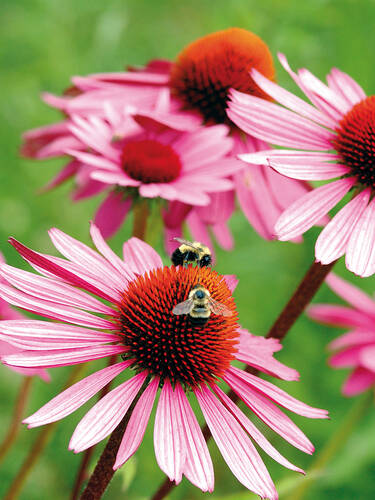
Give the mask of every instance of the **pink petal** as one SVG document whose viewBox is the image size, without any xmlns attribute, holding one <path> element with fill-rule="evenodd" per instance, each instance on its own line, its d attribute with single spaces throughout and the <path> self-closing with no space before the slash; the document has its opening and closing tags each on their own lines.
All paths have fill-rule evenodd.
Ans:
<svg viewBox="0 0 375 500">
<path fill-rule="evenodd" d="M 370 189 L 367 189 L 358 195 L 344 206 L 323 229 L 316 242 L 315 249 L 316 260 L 324 264 L 328 264 L 339 258 L 344 254 L 350 237 L 356 224 L 366 207 L 368 203 L 370 195 Z"/>
<path fill-rule="evenodd" d="M 375 345 L 363 348 L 360 354 L 360 361 L 362 366 L 375 374 Z"/>
<path fill-rule="evenodd" d="M 365 210 L 356 224 L 349 240 L 346 253 L 346 265 L 349 270 L 360 276 L 365 277 L 372 275 L 375 271 L 375 199 L 373 199 Z"/>
<path fill-rule="evenodd" d="M 237 350 L 235 355 L 237 359 L 261 371 L 285 380 L 299 380 L 299 375 L 297 371 L 279 362 L 273 357 L 273 353 L 281 349 L 279 342 L 275 339 L 267 339 L 263 337 L 258 337 L 251 334 L 246 329 L 239 329 L 240 337 L 239 336 L 240 343 L 236 346 Z"/>
<path fill-rule="evenodd" d="M 124 262 L 135 272 L 142 275 L 144 272 L 163 267 L 162 261 L 158 253 L 149 245 L 143 241 L 135 237 L 133 237 L 124 243 L 123 250 Z"/>
<path fill-rule="evenodd" d="M 156 458 L 159 466 L 168 477 L 177 484 L 181 481 L 186 457 L 186 449 L 185 438 L 182 427 L 181 413 L 177 396 L 174 392 L 168 379 L 166 379 L 163 386 L 159 400 L 155 417 L 154 436 L 154 446 Z"/>
<path fill-rule="evenodd" d="M 213 388 L 215 392 L 221 400 L 242 426 L 249 434 L 254 441 L 272 458 L 283 466 L 295 471 L 303 473 L 303 470 L 297 467 L 290 462 L 278 452 L 266 438 L 235 404 L 218 386 L 214 386 Z"/>
<path fill-rule="evenodd" d="M 154 403 L 156 394 L 159 384 L 159 378 L 154 378 L 149 384 L 141 396 L 134 409 L 128 423 L 118 451 L 115 463 L 113 467 L 115 470 L 122 466 L 137 450 L 141 443 L 147 426 Z"/>
<path fill-rule="evenodd" d="M 314 408 L 294 398 L 284 391 L 275 386 L 275 385 L 256 376 L 234 367 L 232 367 L 226 370 L 236 377 L 249 384 L 253 388 L 266 396 L 281 406 L 297 414 L 311 418 L 328 418 L 328 412 L 322 409 Z"/>
<path fill-rule="evenodd" d="M 244 486 L 263 498 L 277 500 L 278 496 L 268 472 L 254 446 L 240 425 L 234 417 L 206 387 L 202 386 L 201 388 L 194 391 L 207 423 L 218 447 L 224 459 L 234 475 Z"/>
<path fill-rule="evenodd" d="M 299 115 L 280 106 L 264 100 L 264 99 L 240 93 L 232 89 L 231 94 L 232 101 L 228 103 L 229 105 L 228 115 L 233 122 L 248 134 L 255 136 L 264 141 L 272 143 L 281 146 L 299 149 L 328 150 L 332 147 L 330 141 L 335 137 L 331 132 Z"/>
<path fill-rule="evenodd" d="M 189 480 L 191 482 L 202 490 L 212 492 L 214 488 L 214 474 L 212 462 L 207 445 L 200 427 L 186 396 L 180 384 L 176 384 L 175 393 L 176 393 L 181 414 L 181 419 L 184 430 L 185 443 L 186 447 L 186 460 L 184 469 L 184 473 Z"/>
<path fill-rule="evenodd" d="M 114 171 L 117 172 L 119 167 L 116 163 L 104 157 L 84 152 L 71 150 L 66 150 L 66 154 L 71 155 L 83 164 L 92 166 L 101 169 L 108 170 L 112 172 Z"/>
<path fill-rule="evenodd" d="M 40 254 L 35 252 L 13 238 L 10 238 L 9 241 L 25 260 L 41 268 L 46 270 L 54 275 L 59 277 L 73 285 L 84 289 L 108 301 L 112 302 L 114 298 L 108 295 L 95 286 L 94 286 L 83 279 L 53 262 L 53 258 L 48 258 Z"/>
<path fill-rule="evenodd" d="M 343 72 L 336 68 L 333 68 L 327 78 L 328 80 L 329 86 L 343 97 L 352 105 L 354 105 L 367 97 L 365 93 L 358 83 L 353 80 L 349 75 Z"/>
<path fill-rule="evenodd" d="M 216 239 L 218 244 L 224 249 L 228 251 L 233 250 L 234 246 L 234 241 L 233 236 L 231 232 L 226 223 L 220 223 L 212 225 L 212 231 Z"/>
<path fill-rule="evenodd" d="M 69 449 L 77 453 L 86 449 L 96 444 L 106 437 L 116 428 L 123 418 L 140 389 L 147 375 L 144 371 L 123 383 L 111 391 L 92 407 L 79 423 L 76 428 L 69 443 Z"/>
<path fill-rule="evenodd" d="M 134 279 L 134 275 L 121 259 L 117 256 L 107 244 L 104 239 L 98 227 L 94 223 L 90 223 L 90 234 L 94 244 L 98 250 L 113 267 L 115 269 L 120 273 L 122 277 L 129 281 L 130 280 Z"/>
<path fill-rule="evenodd" d="M 350 172 L 350 168 L 336 163 L 324 163 L 322 162 L 317 164 L 309 165 L 305 163 L 301 163 L 299 158 L 293 159 L 285 158 L 287 159 L 275 159 L 269 158 L 269 164 L 274 170 L 287 177 L 300 180 L 325 180 L 340 177 Z"/>
<path fill-rule="evenodd" d="M 264 423 L 295 447 L 307 453 L 312 454 L 314 450 L 313 445 L 297 426 L 274 404 L 255 390 L 242 380 L 227 371 L 224 379 L 227 383 L 236 393 L 240 398 Z"/>
<path fill-rule="evenodd" d="M 237 275 L 224 275 L 224 279 L 226 283 L 227 286 L 231 292 L 232 293 L 233 293 L 238 284 L 239 280 L 236 276 Z"/>
<path fill-rule="evenodd" d="M 336 124 L 330 119 L 326 115 L 309 104 L 270 80 L 266 78 L 260 73 L 256 69 L 252 69 L 250 73 L 252 77 L 259 87 L 274 99 L 284 106 L 299 114 L 324 126 L 331 127 Z"/>
<path fill-rule="evenodd" d="M 370 316 L 375 317 L 375 301 L 364 292 L 352 284 L 344 280 L 338 276 L 331 272 L 326 278 L 326 282 L 333 291 L 356 309 Z"/>
<path fill-rule="evenodd" d="M 365 331 L 358 329 L 357 330 L 345 333 L 334 340 L 329 344 L 329 349 L 334 350 L 355 346 L 362 345 L 371 344 L 375 344 L 375 331 Z"/>
<path fill-rule="evenodd" d="M 111 191 L 102 203 L 98 209 L 95 216 L 95 223 L 100 230 L 104 238 L 109 238 L 116 232 L 124 221 L 132 205 L 132 199 L 124 197 L 123 193 L 114 191 Z"/>
<path fill-rule="evenodd" d="M 335 354 L 330 358 L 329 363 L 332 366 L 336 368 L 353 367 L 359 364 L 360 362 L 361 353 L 365 346 L 359 345 L 355 345 Z"/>
<path fill-rule="evenodd" d="M 95 345 L 91 347 L 61 350 L 39 351 L 23 351 L 17 354 L 6 356 L 1 360 L 5 363 L 13 366 L 28 367 L 49 367 L 68 366 L 94 360 L 99 359 L 116 354 L 120 354 L 126 351 L 126 347 L 119 345 L 107 345 L 99 346 Z"/>
<path fill-rule="evenodd" d="M 358 366 L 350 375 L 345 382 L 342 391 L 344 395 L 349 397 L 354 396 L 360 393 L 365 391 L 371 387 L 375 384 L 375 373 L 364 368 Z"/>
<path fill-rule="evenodd" d="M 70 285 L 47 278 L 3 264 L 0 264 L 0 274 L 5 280 L 20 290 L 36 298 L 54 302 L 61 305 L 72 306 L 105 314 L 115 314 L 114 310 L 88 294 L 74 288 Z"/>
<path fill-rule="evenodd" d="M 277 160 L 285 163 L 291 161 L 301 163 L 301 164 L 306 163 L 310 165 L 317 165 L 323 162 L 337 161 L 341 158 L 336 154 L 325 152 L 316 152 L 281 149 L 270 149 L 248 153 L 244 153 L 237 155 L 241 160 L 255 165 L 268 165 L 270 160 Z"/>
<path fill-rule="evenodd" d="M 123 290 L 123 276 L 118 272 L 117 268 L 113 267 L 108 261 L 95 251 L 86 245 L 56 228 L 51 228 L 48 233 L 54 245 L 64 257 L 77 264 L 86 267 L 93 275 L 97 274 L 100 278 L 105 280 L 108 285 L 120 290 Z"/>
<path fill-rule="evenodd" d="M 93 315 L 84 311 L 81 311 L 71 307 L 58 304 L 45 300 L 35 298 L 32 296 L 24 293 L 6 285 L 0 284 L 0 297 L 13 305 L 51 319 L 55 319 L 85 326 L 102 329 L 106 329 L 113 328 L 113 323 L 98 316 Z"/>
<path fill-rule="evenodd" d="M 344 178 L 316 188 L 299 199 L 295 202 L 281 215 L 276 224 L 275 229 L 278 239 L 283 241 L 292 239 L 302 234 L 309 229 L 328 213 L 345 195 L 355 183 L 355 178 Z"/>
<path fill-rule="evenodd" d="M 372 329 L 373 328 L 374 320 L 363 313 L 347 307 L 322 304 L 311 306 L 308 310 L 308 315 L 312 318 L 323 323 L 345 327 L 350 326 Z"/>
<path fill-rule="evenodd" d="M 72 413 L 85 403 L 132 363 L 134 360 L 128 360 L 105 368 L 92 374 L 78 382 L 62 392 L 57 396 L 51 400 L 32 415 L 24 420 L 23 423 L 28 424 L 28 427 L 31 428 L 50 423 L 61 419 Z"/>
<path fill-rule="evenodd" d="M 6 341 L 23 349 L 39 350 L 62 349 L 78 347 L 89 347 L 93 344 L 101 344 L 109 342 L 118 342 L 122 339 L 117 335 L 64 324 L 54 323 L 44 321 L 30 320 L 25 319 L 21 320 L 2 320 L 0 323 L 0 335 Z"/>
</svg>

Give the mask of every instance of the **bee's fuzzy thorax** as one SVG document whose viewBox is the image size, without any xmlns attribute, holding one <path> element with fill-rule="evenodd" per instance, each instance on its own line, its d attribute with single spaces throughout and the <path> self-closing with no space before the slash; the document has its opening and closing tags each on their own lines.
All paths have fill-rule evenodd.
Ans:
<svg viewBox="0 0 375 500">
<path fill-rule="evenodd" d="M 140 276 L 129 285 L 122 298 L 119 315 L 119 327 L 124 343 L 129 349 L 127 357 L 135 360 L 135 367 L 146 370 L 162 379 L 168 378 L 173 385 L 177 381 L 193 388 L 204 382 L 210 382 L 223 374 L 235 356 L 238 333 L 237 315 L 234 300 L 223 276 L 209 268 L 167 266 Z M 187 315 L 175 316 L 172 311 L 176 304 L 187 299 L 193 287 L 199 283 L 208 290 L 213 298 L 226 306 L 233 313 L 227 317 L 211 314 L 204 326 L 192 323 Z"/>
</svg>

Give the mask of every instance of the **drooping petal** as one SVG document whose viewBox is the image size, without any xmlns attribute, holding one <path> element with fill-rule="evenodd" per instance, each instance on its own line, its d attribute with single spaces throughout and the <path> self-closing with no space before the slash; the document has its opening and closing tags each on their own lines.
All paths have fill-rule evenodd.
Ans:
<svg viewBox="0 0 375 500">
<path fill-rule="evenodd" d="M 241 328 L 238 330 L 240 334 L 239 343 L 236 347 L 238 351 L 234 354 L 238 360 L 250 365 L 259 370 L 285 380 L 299 380 L 299 375 L 297 371 L 276 360 L 273 356 L 274 352 L 280 350 L 281 346 L 277 339 L 268 339 L 250 334 L 247 330 Z"/>
<path fill-rule="evenodd" d="M 255 389 L 263 394 L 281 406 L 297 414 L 311 418 L 327 418 L 329 413 L 325 410 L 312 407 L 294 398 L 273 384 L 258 377 L 232 366 L 226 371 L 229 373 L 249 384 Z"/>
<path fill-rule="evenodd" d="M 360 353 L 360 362 L 362 366 L 375 374 L 375 345 L 371 346 L 369 346 L 362 349 Z"/>
<path fill-rule="evenodd" d="M 335 326 L 352 327 L 352 326 L 357 327 L 372 329 L 374 322 L 373 318 L 365 315 L 363 313 L 347 307 L 323 304 L 317 304 L 309 307 L 308 312 L 309 316 L 314 319 L 323 323 L 327 323 Z"/>
<path fill-rule="evenodd" d="M 154 430 L 154 446 L 156 458 L 159 466 L 168 477 L 177 484 L 181 481 L 186 457 L 186 449 L 185 438 L 182 427 L 181 414 L 177 397 L 171 386 L 170 381 L 166 379 L 162 388 L 156 412 Z"/>
<path fill-rule="evenodd" d="M 159 379 L 156 376 L 149 384 L 143 393 L 135 406 L 127 426 L 117 454 L 115 463 L 113 467 L 115 470 L 122 466 L 137 450 L 141 443 L 147 426 L 154 403 L 159 383 Z"/>
<path fill-rule="evenodd" d="M 344 178 L 319 187 L 308 193 L 294 203 L 281 215 L 276 224 L 275 231 L 278 238 L 283 241 L 291 239 L 304 233 L 326 215 L 345 195 L 354 184 L 355 178 Z"/>
<path fill-rule="evenodd" d="M 24 420 L 23 423 L 28 424 L 29 428 L 40 426 L 59 420 L 72 413 L 86 402 L 97 393 L 120 373 L 132 364 L 133 360 L 127 360 L 99 370 L 71 386 L 67 389 L 51 400 L 32 415 Z"/>
<path fill-rule="evenodd" d="M 360 276 L 365 277 L 372 275 L 375 271 L 375 199 L 373 199 L 362 214 L 355 226 L 348 243 L 346 253 L 346 265 L 349 270 Z"/>
<path fill-rule="evenodd" d="M 279 173 L 293 179 L 302 180 L 325 180 L 337 178 L 347 174 L 350 172 L 350 168 L 336 163 L 326 163 L 320 162 L 316 164 L 310 165 L 300 162 L 302 161 L 298 158 L 269 159 L 269 165 Z"/>
<path fill-rule="evenodd" d="M 77 426 L 73 434 L 69 444 L 69 449 L 73 450 L 77 453 L 86 449 L 97 443 L 109 435 L 117 426 L 121 421 L 140 389 L 146 377 L 146 373 L 142 372 L 123 383 L 111 391 L 92 407 L 88 413 L 84 416 Z"/>
<path fill-rule="evenodd" d="M 271 457 L 285 467 L 295 471 L 303 473 L 303 470 L 295 466 L 279 453 L 265 437 L 237 406 L 218 386 L 214 386 L 213 388 L 215 392 L 221 400 L 227 407 L 240 423 L 243 427 L 260 447 Z"/>
<path fill-rule="evenodd" d="M 132 199 L 129 197 L 125 198 L 123 193 L 114 191 L 111 191 L 99 207 L 95 216 L 95 222 L 104 238 L 110 238 L 119 228 L 124 221 L 132 205 Z"/>
<path fill-rule="evenodd" d="M 194 391 L 207 423 L 215 441 L 228 466 L 237 479 L 246 487 L 263 498 L 267 498 L 273 500 L 277 500 L 278 496 L 272 481 L 267 470 L 254 446 L 240 425 L 230 412 L 226 409 L 207 387 L 203 386 L 201 388 Z"/>
<path fill-rule="evenodd" d="M 354 396 L 368 389 L 375 384 L 375 372 L 362 367 L 358 367 L 351 373 L 345 382 L 342 391 L 344 395 L 349 397 Z"/>
<path fill-rule="evenodd" d="M 333 291 L 339 296 L 351 305 L 356 309 L 372 317 L 375 317 L 375 301 L 364 292 L 352 284 L 344 280 L 338 276 L 331 272 L 326 278 L 326 282 Z"/>
<path fill-rule="evenodd" d="M 367 189 L 359 194 L 344 206 L 323 229 L 316 242 L 315 249 L 315 254 L 317 261 L 323 264 L 328 264 L 344 255 L 348 242 L 352 234 L 354 227 L 364 211 L 368 203 L 370 195 L 370 189 Z"/>
<path fill-rule="evenodd" d="M 182 423 L 184 430 L 186 450 L 186 460 L 184 469 L 184 473 L 189 480 L 191 482 L 202 490 L 212 492 L 214 488 L 214 474 L 212 462 L 204 436 L 185 394 L 180 384 L 176 384 L 175 392 L 177 396 L 180 410 Z"/>
<path fill-rule="evenodd" d="M 289 417 L 282 412 L 276 405 L 260 393 L 253 389 L 247 384 L 240 379 L 232 376 L 232 374 L 227 371 L 224 379 L 231 389 L 233 389 L 240 398 L 264 423 L 295 447 L 307 453 L 312 454 L 314 450 L 314 447 L 307 437 L 302 432 L 292 421 Z"/>
</svg>

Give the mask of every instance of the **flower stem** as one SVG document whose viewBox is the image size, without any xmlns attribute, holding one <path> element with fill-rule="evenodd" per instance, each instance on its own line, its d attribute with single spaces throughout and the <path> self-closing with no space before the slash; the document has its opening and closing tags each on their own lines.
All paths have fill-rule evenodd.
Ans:
<svg viewBox="0 0 375 500">
<path fill-rule="evenodd" d="M 340 426 L 333 435 L 306 473 L 306 477 L 303 477 L 288 499 L 293 500 L 301 500 L 312 485 L 316 479 L 320 477 L 326 466 L 329 462 L 344 445 L 348 440 L 352 432 L 356 427 L 356 425 L 374 403 L 374 398 L 373 391 L 369 390 L 366 395 L 354 404 L 344 419 Z"/>
<path fill-rule="evenodd" d="M 275 338 L 282 340 L 310 302 L 337 261 L 335 261 L 327 265 L 325 265 L 315 262 L 311 265 L 293 294 L 276 320 L 271 327 L 266 336 L 268 338 Z M 154 495 L 151 500 L 161 500 L 177 485 L 167 477 L 164 481 Z M 212 437 L 207 424 L 201 429 L 207 441 Z M 231 389 L 227 394 L 235 403 L 239 399 L 236 393 Z M 248 365 L 246 371 L 256 375 L 259 371 Z"/>
<path fill-rule="evenodd" d="M 13 414 L 11 420 L 10 426 L 6 435 L 3 441 L 0 446 L 0 463 L 2 462 L 18 435 L 20 428 L 20 426 L 31 389 L 33 377 L 25 376 L 23 379 L 20 387 Z"/>
<path fill-rule="evenodd" d="M 30 451 L 22 465 L 18 473 L 12 482 L 3 500 L 15 500 L 18 496 L 25 482 L 48 442 L 49 438 L 57 424 L 57 421 L 44 427 L 39 433 Z M 85 368 L 85 363 L 80 365 L 76 365 L 72 371 L 64 387 L 66 389 L 78 380 Z"/>
<path fill-rule="evenodd" d="M 71 496 L 71 500 L 77 500 L 81 491 L 83 482 L 85 481 L 88 475 L 87 470 L 89 466 L 91 458 L 95 449 L 95 445 L 86 450 L 83 455 L 79 469 L 76 478 Z M 109 391 L 111 385 L 110 381 L 100 392 L 98 400 L 102 399 Z M 117 355 L 112 355 L 109 359 L 107 366 L 111 366 L 116 363 Z"/>
<path fill-rule="evenodd" d="M 81 496 L 81 500 L 99 500 L 104 493 L 115 472 L 113 468 L 119 447 L 131 415 L 137 402 L 150 381 L 146 379 L 137 395 L 133 401 L 127 412 L 122 420 L 112 433 L 104 449 L 84 491 Z"/>
<path fill-rule="evenodd" d="M 149 208 L 147 200 L 143 200 L 141 201 L 137 201 L 133 206 L 133 228 L 132 235 L 142 240 L 145 240 L 146 231 L 147 227 L 147 221 L 149 214 Z"/>
</svg>

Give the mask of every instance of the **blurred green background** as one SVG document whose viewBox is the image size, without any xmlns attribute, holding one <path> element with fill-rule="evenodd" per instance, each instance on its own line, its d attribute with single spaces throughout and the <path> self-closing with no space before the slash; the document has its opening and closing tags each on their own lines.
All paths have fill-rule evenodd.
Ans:
<svg viewBox="0 0 375 500">
<path fill-rule="evenodd" d="M 292 0 L 192 0 L 185 2 L 178 0 L 90 0 L 2 0 L 0 10 L 1 117 L 0 222 L 0 247 L 8 262 L 23 267 L 24 263 L 6 242 L 10 234 L 42 252 L 53 252 L 46 230 L 53 225 L 88 243 L 88 222 L 99 202 L 98 198 L 72 205 L 69 198 L 71 185 L 66 185 L 51 193 L 39 195 L 38 191 L 65 162 L 61 160 L 35 162 L 19 158 L 20 135 L 25 130 L 58 120 L 60 116 L 40 101 L 39 94 L 43 89 L 58 94 L 67 86 L 72 75 L 121 70 L 125 64 L 142 64 L 153 58 L 174 58 L 185 44 L 206 33 L 232 26 L 238 26 L 254 31 L 268 43 L 274 55 L 279 51 L 286 53 L 293 68 L 305 66 L 322 79 L 333 65 L 348 72 L 371 94 L 375 86 L 375 72 L 373 63 L 375 4 L 372 0 L 314 0 L 307 2 Z M 255 233 L 241 214 L 237 213 L 230 222 L 237 242 L 234 253 L 218 252 L 217 270 L 237 274 L 240 280 L 236 295 L 241 321 L 253 333 L 264 335 L 312 260 L 317 230 L 309 231 L 303 245 L 264 241 Z M 293 418 L 314 443 L 319 454 L 358 398 L 348 399 L 341 396 L 340 387 L 346 375 L 345 371 L 333 371 L 327 365 L 326 346 L 340 331 L 316 325 L 303 316 L 288 335 L 277 358 L 301 371 L 301 383 L 277 383 L 295 396 L 312 405 L 329 409 L 331 421 L 314 421 L 298 417 Z M 375 487 L 375 434 L 373 408 L 364 418 L 305 498 L 309 500 L 357 500 L 373 498 Z M 79 419 L 89 407 L 91 403 L 60 423 L 45 452 L 26 484 L 20 498 L 26 500 L 38 500 L 52 497 L 56 500 L 68 499 L 81 456 L 67 451 L 68 441 Z M 133 460 L 116 474 L 104 498 L 147 499 L 164 477 L 155 462 L 151 424 L 144 442 Z M 223 462 L 214 444 L 210 443 L 216 474 L 216 488 L 212 498 L 237 500 L 256 498 L 240 485 Z M 17 444 L 0 468 L 0 498 L 4 494 L 39 431 L 22 429 Z M 0 440 L 7 428 L 21 377 L 0 366 Z M 33 412 L 60 390 L 69 372 L 65 369 L 51 369 L 51 384 L 36 381 L 27 413 Z M 283 499 L 293 497 L 290 489 L 300 478 L 297 474 L 284 469 L 262 454 Z M 271 433 L 266 433 L 273 443 L 293 462 L 307 469 L 314 459 L 296 450 Z M 171 495 L 172 499 L 200 499 L 205 495 L 184 479 Z M 336 271 L 369 292 L 374 290 L 374 278 L 363 280 L 351 276 L 340 261 Z M 317 295 L 316 301 L 340 301 L 324 286 Z M 112 241 L 115 250 L 130 234 L 130 223 Z M 294 86 L 277 64 L 278 80 L 293 91 Z M 103 447 L 101 442 L 96 451 L 96 456 Z M 92 364 L 91 371 L 100 366 Z"/>
</svg>

